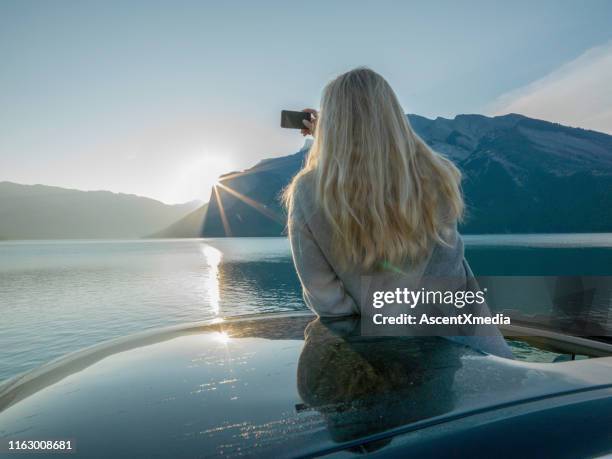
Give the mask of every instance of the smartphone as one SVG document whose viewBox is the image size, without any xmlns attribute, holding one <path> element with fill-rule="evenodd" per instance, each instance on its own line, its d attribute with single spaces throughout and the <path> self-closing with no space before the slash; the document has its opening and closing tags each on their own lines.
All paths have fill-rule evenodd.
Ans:
<svg viewBox="0 0 612 459">
<path fill-rule="evenodd" d="M 307 127 L 303 123 L 304 120 L 310 120 L 311 118 L 310 113 L 299 111 L 294 111 L 283 110 L 281 113 L 281 128 L 298 129 L 303 129 Z"/>
</svg>

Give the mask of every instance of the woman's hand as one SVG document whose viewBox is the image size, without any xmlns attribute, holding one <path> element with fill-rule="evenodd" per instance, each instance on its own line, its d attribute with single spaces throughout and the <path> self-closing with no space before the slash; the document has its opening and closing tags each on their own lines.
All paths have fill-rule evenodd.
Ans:
<svg viewBox="0 0 612 459">
<path fill-rule="evenodd" d="M 302 120 L 305 127 L 300 130 L 303 136 L 314 135 L 316 128 L 318 113 L 315 109 L 307 108 L 302 111 L 310 114 L 310 121 L 306 120 Z"/>
</svg>

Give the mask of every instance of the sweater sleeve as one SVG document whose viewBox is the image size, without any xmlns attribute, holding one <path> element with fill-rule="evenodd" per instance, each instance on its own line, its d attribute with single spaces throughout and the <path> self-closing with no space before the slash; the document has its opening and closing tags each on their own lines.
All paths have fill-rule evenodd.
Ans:
<svg viewBox="0 0 612 459">
<path fill-rule="evenodd" d="M 359 310 L 354 300 L 346 291 L 341 281 L 332 267 L 328 262 L 316 241 L 306 221 L 299 202 L 295 202 L 291 207 L 288 223 L 289 237 L 294 264 L 303 290 L 303 298 L 308 307 L 319 316 L 324 317 L 345 316 L 359 314 Z"/>
</svg>

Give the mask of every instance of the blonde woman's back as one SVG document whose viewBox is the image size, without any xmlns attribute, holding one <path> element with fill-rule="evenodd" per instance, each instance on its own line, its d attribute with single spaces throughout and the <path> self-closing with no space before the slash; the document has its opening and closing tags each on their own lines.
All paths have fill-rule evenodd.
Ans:
<svg viewBox="0 0 612 459">
<path fill-rule="evenodd" d="M 325 213 L 315 198 L 315 183 L 313 174 L 305 174 L 298 181 L 289 220 L 289 231 L 294 257 L 300 264 L 298 271 L 301 278 L 321 277 L 321 285 L 326 283 L 330 267 L 354 301 L 352 311 L 348 309 L 341 312 L 360 314 L 363 307 L 367 305 L 367 292 L 363 291 L 363 281 L 366 277 L 370 283 L 370 290 L 388 291 L 400 287 L 416 286 L 423 276 L 441 276 L 465 279 L 466 273 L 463 264 L 463 243 L 456 230 L 456 225 L 448 232 L 444 243 L 432 241 L 427 254 L 416 263 L 408 257 L 400 263 L 394 265 L 382 263 L 368 269 L 359 265 L 346 266 L 338 256 L 334 246 L 333 229 Z M 317 290 L 303 286 L 308 290 L 309 304 L 320 315 L 342 315 L 336 304 L 338 297 L 334 296 L 325 299 L 326 290 L 321 288 Z M 315 247 L 322 252 L 323 259 L 317 261 Z M 319 285 L 318 281 L 308 285 Z"/>
</svg>

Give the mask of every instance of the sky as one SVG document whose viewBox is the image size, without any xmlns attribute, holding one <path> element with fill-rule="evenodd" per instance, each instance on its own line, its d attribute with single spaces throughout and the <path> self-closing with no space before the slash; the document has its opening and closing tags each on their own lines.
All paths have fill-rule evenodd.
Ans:
<svg viewBox="0 0 612 459">
<path fill-rule="evenodd" d="M 468 113 L 494 115 L 513 112 L 570 125 L 612 133 L 612 0 L 570 1 L 341 1 L 175 1 L 0 0 L 0 179 L 27 184 L 37 183 L 87 190 L 108 190 L 150 197 L 169 203 L 208 199 L 212 185 L 221 174 L 250 167 L 262 159 L 290 154 L 298 150 L 305 140 L 295 131 L 279 128 L 280 110 L 318 107 L 321 90 L 334 75 L 364 64 L 384 75 L 396 91 L 405 111 L 433 118 Z"/>
</svg>

